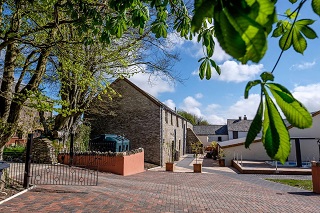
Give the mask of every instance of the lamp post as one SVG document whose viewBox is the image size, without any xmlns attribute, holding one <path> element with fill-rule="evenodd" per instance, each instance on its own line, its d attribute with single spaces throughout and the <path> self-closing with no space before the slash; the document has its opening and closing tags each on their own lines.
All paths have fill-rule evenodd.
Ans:
<svg viewBox="0 0 320 213">
<path fill-rule="evenodd" d="M 319 152 L 319 163 L 320 161 L 320 139 L 318 139 L 317 144 L 318 144 Z"/>
</svg>

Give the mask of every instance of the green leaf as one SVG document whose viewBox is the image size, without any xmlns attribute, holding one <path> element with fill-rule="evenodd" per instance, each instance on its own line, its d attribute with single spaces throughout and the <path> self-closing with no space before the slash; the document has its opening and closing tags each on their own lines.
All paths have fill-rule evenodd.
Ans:
<svg viewBox="0 0 320 213">
<path fill-rule="evenodd" d="M 320 0 L 312 0 L 312 5 L 311 3 L 313 11 L 318 15 L 320 16 Z"/>
<path fill-rule="evenodd" d="M 267 40 L 267 35 L 265 31 L 265 28 L 260 25 L 248 16 L 240 16 L 236 17 L 227 10 L 223 10 L 223 11 L 231 25 L 240 34 L 242 39 L 245 43 L 246 47 L 246 53 L 243 57 L 239 58 L 238 59 L 243 63 L 247 63 L 250 59 L 254 62 L 259 62 L 265 53 L 267 49 L 267 45 L 266 38 Z"/>
<path fill-rule="evenodd" d="M 288 18 L 293 19 L 298 15 L 297 12 L 292 13 L 290 9 L 287 9 L 285 13 L 288 17 Z"/>
<path fill-rule="evenodd" d="M 284 32 L 282 27 L 280 26 L 281 27 L 277 27 L 273 32 L 272 37 L 277 37 L 281 36 Z"/>
<path fill-rule="evenodd" d="M 193 32 L 198 32 L 200 29 L 206 17 L 211 18 L 209 17 L 213 17 L 214 11 L 214 2 L 213 4 L 212 0 L 195 0 L 194 4 L 195 12 L 191 22 L 191 28 Z"/>
<path fill-rule="evenodd" d="M 240 34 L 238 33 L 230 23 L 224 13 L 220 11 L 216 11 L 215 14 L 215 34 L 218 41 L 222 48 L 230 55 L 236 58 L 240 58 L 244 56 L 246 52 L 246 45 Z"/>
<path fill-rule="evenodd" d="M 303 54 L 303 53 L 307 47 L 307 43 L 305 38 L 302 36 L 300 32 L 295 29 L 293 31 L 293 46 L 296 52 Z"/>
<path fill-rule="evenodd" d="M 206 76 L 206 78 L 208 81 L 211 77 L 211 73 L 212 75 L 211 71 L 211 67 L 208 61 L 207 62 Z"/>
<path fill-rule="evenodd" d="M 157 20 L 159 21 L 156 21 L 152 23 L 152 27 L 151 29 L 153 33 L 155 33 L 156 38 L 160 38 L 161 37 L 166 38 L 167 36 L 167 30 L 168 26 L 165 22 L 161 21 Z"/>
<path fill-rule="evenodd" d="M 265 148 L 267 153 L 270 158 L 274 158 L 275 155 L 279 147 L 279 137 L 278 133 L 275 130 L 275 134 L 272 134 L 272 130 L 270 127 L 270 119 L 268 107 L 266 106 L 264 110 L 264 116 L 262 134 L 262 142 Z M 278 142 L 277 144 L 272 143 L 272 139 L 273 140 L 276 142 Z M 271 140 L 271 144 L 270 142 Z"/>
<path fill-rule="evenodd" d="M 256 137 L 260 132 L 262 128 L 262 124 L 263 106 L 263 100 L 261 99 L 257 112 L 250 126 L 248 133 L 246 137 L 245 146 L 245 148 L 248 148 L 252 142 L 253 142 Z"/>
<path fill-rule="evenodd" d="M 272 73 L 270 72 L 263 72 L 260 76 L 264 83 L 265 82 L 270 81 L 274 81 L 274 77 Z"/>
<path fill-rule="evenodd" d="M 264 127 L 263 132 L 263 137 L 264 145 L 266 149 L 268 155 L 272 158 L 279 161 L 283 164 L 286 160 L 290 153 L 291 146 L 290 141 L 290 137 L 287 129 L 275 105 L 272 100 L 264 89 L 264 93 L 266 98 L 266 104 L 264 118 L 265 118 L 263 126 Z"/>
<path fill-rule="evenodd" d="M 216 64 L 214 60 L 210 59 L 211 66 L 215 68 L 216 72 L 220 75 L 221 74 L 221 70 L 219 66 Z"/>
<path fill-rule="evenodd" d="M 317 35 L 315 31 L 308 26 L 303 26 L 301 29 L 301 31 L 306 37 L 310 39 L 314 39 L 317 38 Z"/>
<path fill-rule="evenodd" d="M 213 37 L 213 31 L 209 29 L 204 30 L 201 34 L 198 35 L 201 35 L 202 39 L 202 45 L 206 47 L 207 56 L 210 57 L 212 57 L 214 50 L 215 43 Z"/>
<path fill-rule="evenodd" d="M 292 31 L 290 32 L 291 31 L 287 31 L 287 33 L 286 31 L 282 37 L 281 37 L 279 41 L 279 45 L 282 50 L 286 50 L 289 49 L 292 44 Z"/>
<path fill-rule="evenodd" d="M 207 58 L 205 57 L 203 57 L 199 59 L 198 62 L 200 62 L 205 59 Z"/>
<path fill-rule="evenodd" d="M 200 65 L 199 74 L 200 79 L 202 80 L 204 78 L 207 67 L 207 64 L 205 59 Z"/>
<path fill-rule="evenodd" d="M 259 84 L 261 84 L 261 80 L 257 80 L 253 81 L 249 81 L 246 86 L 245 91 L 244 98 L 247 99 L 249 95 L 249 90 L 253 87 Z"/>
<path fill-rule="evenodd" d="M 292 95 L 286 88 L 279 84 L 275 83 L 267 83 L 267 87 L 268 86 L 278 105 L 279 106 L 286 117 L 289 123 L 296 127 L 301 128 L 308 128 L 312 126 L 312 117 L 308 111 L 303 105 L 302 103 L 295 99 Z"/>
<path fill-rule="evenodd" d="M 302 19 L 297 21 L 296 20 L 295 26 L 300 27 L 301 26 L 310 25 L 314 23 L 315 21 L 311 19 Z"/>
<path fill-rule="evenodd" d="M 297 0 L 296 0 L 288 0 L 293 4 L 297 2 Z"/>
</svg>

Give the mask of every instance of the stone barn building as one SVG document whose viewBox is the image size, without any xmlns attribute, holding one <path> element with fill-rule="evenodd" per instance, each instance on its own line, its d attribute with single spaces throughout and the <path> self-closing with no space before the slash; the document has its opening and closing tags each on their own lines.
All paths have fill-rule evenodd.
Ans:
<svg viewBox="0 0 320 213">
<path fill-rule="evenodd" d="M 117 79 L 111 84 L 111 88 L 119 95 L 113 95 L 112 99 L 107 95 L 103 95 L 100 100 L 96 99 L 92 104 L 90 108 L 85 114 L 85 119 L 91 123 L 92 132 L 91 138 L 99 136 L 101 134 L 116 134 L 121 135 L 130 140 L 130 149 L 144 148 L 145 152 L 145 161 L 159 165 L 163 165 L 167 162 L 171 161 L 173 157 L 178 157 L 186 153 L 189 149 L 190 143 L 194 142 L 198 139 L 193 132 L 193 127 L 189 122 L 167 106 L 137 86 L 127 79 Z M 188 138 L 188 134 L 194 136 Z"/>
</svg>

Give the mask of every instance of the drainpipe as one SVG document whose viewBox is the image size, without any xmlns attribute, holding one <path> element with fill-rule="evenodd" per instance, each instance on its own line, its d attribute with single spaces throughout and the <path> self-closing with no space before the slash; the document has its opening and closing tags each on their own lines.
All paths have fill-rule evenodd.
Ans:
<svg viewBox="0 0 320 213">
<path fill-rule="evenodd" d="M 164 107 L 160 106 L 160 164 L 162 168 L 163 164 L 163 142 L 162 144 L 163 138 L 163 114 L 162 116 L 163 112 L 163 108 Z"/>
</svg>

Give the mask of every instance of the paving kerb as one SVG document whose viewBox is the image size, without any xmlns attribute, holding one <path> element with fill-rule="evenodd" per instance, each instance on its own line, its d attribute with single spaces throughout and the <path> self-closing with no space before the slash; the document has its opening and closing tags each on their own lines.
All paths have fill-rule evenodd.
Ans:
<svg viewBox="0 0 320 213">
<path fill-rule="evenodd" d="M 189 172 L 166 172 L 159 170 L 148 171 L 140 174 L 124 177 L 112 174 L 100 173 L 98 186 L 40 186 L 4 203 L 0 207 L 0 212 L 92 212 L 281 212 L 320 212 L 320 196 L 314 194 L 310 192 L 264 180 L 264 175 L 241 175 L 234 172 L 229 172 L 204 168 L 206 173 L 202 174 Z M 185 157 L 178 165 L 183 165 L 188 168 L 181 167 L 181 170 L 189 171 L 191 159 Z M 189 165 L 185 162 L 189 160 Z M 184 163 L 182 161 L 186 159 Z"/>
</svg>

